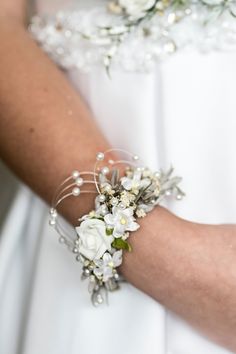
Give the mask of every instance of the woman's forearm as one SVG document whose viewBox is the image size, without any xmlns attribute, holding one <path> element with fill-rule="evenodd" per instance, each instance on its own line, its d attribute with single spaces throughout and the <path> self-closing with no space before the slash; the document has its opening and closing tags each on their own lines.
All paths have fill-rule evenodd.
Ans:
<svg viewBox="0 0 236 354">
<path fill-rule="evenodd" d="M 94 122 L 86 105 L 64 76 L 31 39 L 24 28 L 16 22 L 0 21 L 0 156 L 19 177 L 46 201 L 50 201 L 58 183 L 74 169 L 85 170 L 92 167 L 97 150 L 106 150 L 109 145 Z M 236 288 L 235 281 L 236 254 L 235 233 L 211 227 L 205 227 L 183 221 L 162 208 L 158 208 L 142 220 L 142 228 L 131 238 L 134 251 L 125 258 L 122 271 L 129 281 L 209 334 L 217 340 L 236 350 L 235 335 L 236 330 L 235 311 Z M 88 197 L 79 210 L 74 208 L 64 208 L 64 212 L 69 221 L 74 221 L 79 213 L 84 213 L 93 207 L 93 201 Z"/>
<path fill-rule="evenodd" d="M 58 183 L 74 169 L 87 170 L 92 168 L 98 150 L 105 150 L 110 146 L 100 132 L 90 114 L 86 105 L 69 83 L 65 76 L 47 57 L 36 45 L 23 27 L 13 21 L 0 24 L 0 128 L 0 156 L 19 177 L 46 201 L 50 201 Z M 93 207 L 88 200 L 88 208 Z"/>
</svg>

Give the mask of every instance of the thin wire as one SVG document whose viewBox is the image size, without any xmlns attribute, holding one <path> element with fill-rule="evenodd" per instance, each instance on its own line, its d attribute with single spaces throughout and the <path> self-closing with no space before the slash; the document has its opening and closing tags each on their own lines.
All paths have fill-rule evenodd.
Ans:
<svg viewBox="0 0 236 354">
<path fill-rule="evenodd" d="M 69 185 L 63 189 L 59 192 L 55 199 L 54 203 L 55 205 L 58 199 L 64 192 L 70 188 L 78 186 L 76 183 L 73 183 Z M 94 183 L 93 179 L 92 181 L 90 180 L 86 180 L 84 181 L 82 182 L 84 183 L 91 184 L 95 184 Z"/>
<path fill-rule="evenodd" d="M 58 197 L 59 192 L 62 193 L 60 192 L 61 186 L 62 188 L 65 184 L 66 183 L 71 179 L 77 180 L 76 179 L 76 177 L 75 179 L 72 175 L 68 177 L 60 183 L 58 187 L 57 187 L 52 200 L 52 205 L 54 205 L 56 201 L 56 200 Z M 95 173 L 90 171 L 85 171 L 79 172 L 78 170 L 79 174 L 78 177 L 79 179 L 79 176 L 88 175 L 92 175 Z"/>
<path fill-rule="evenodd" d="M 103 151 L 104 158 L 102 161 L 105 161 L 105 157 L 108 153 L 113 152 L 122 152 L 127 155 L 132 157 L 136 155 L 134 155 L 126 150 L 122 149 L 110 148 L 112 149 L 109 149 L 104 152 Z M 96 178 L 97 175 L 98 177 L 98 174 L 97 173 L 95 177 L 95 175 L 98 165 L 101 161 L 100 160 L 99 160 L 95 162 L 94 168 L 93 173 L 94 171 L 94 180 L 95 184 L 98 194 L 101 194 L 101 191 L 99 187 L 98 182 Z M 107 161 L 109 165 L 114 165 L 112 166 L 123 163 L 134 166 L 137 164 L 127 160 L 111 160 L 113 161 L 112 164 L 109 160 Z"/>
<path fill-rule="evenodd" d="M 55 209 L 62 201 L 71 196 L 77 197 L 78 196 L 74 196 L 73 193 L 69 193 L 67 194 L 60 199 L 58 201 L 55 206 Z M 91 193 L 95 194 L 93 193 L 97 194 L 97 192 L 95 191 L 84 190 L 86 191 L 81 191 L 80 194 L 83 193 Z"/>
</svg>

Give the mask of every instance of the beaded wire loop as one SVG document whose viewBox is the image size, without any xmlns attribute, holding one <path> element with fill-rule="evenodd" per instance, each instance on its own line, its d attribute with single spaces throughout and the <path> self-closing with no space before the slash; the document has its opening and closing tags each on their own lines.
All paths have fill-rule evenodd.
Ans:
<svg viewBox="0 0 236 354">
<path fill-rule="evenodd" d="M 87 71 L 95 66 L 104 65 L 108 71 L 112 67 L 121 67 L 125 70 L 146 72 L 154 68 L 157 61 L 164 60 L 178 51 L 196 49 L 202 52 L 225 50 L 230 51 L 235 51 L 236 35 L 236 5 L 234 0 L 186 0 L 182 1 L 170 0 L 155 0 L 140 2 L 117 0 L 110 0 L 86 10 L 79 9 L 60 11 L 52 15 L 40 15 L 32 17 L 29 29 L 30 33 L 40 45 L 52 58 L 56 63 L 65 69 L 76 69 Z M 148 2 L 151 7 L 145 8 Z"/>
</svg>

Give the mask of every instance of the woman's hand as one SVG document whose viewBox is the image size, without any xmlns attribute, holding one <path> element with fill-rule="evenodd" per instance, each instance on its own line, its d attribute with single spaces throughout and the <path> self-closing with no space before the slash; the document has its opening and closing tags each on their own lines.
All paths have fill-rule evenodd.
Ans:
<svg viewBox="0 0 236 354">
<path fill-rule="evenodd" d="M 125 277 L 137 287 L 150 295 L 155 299 L 187 320 L 214 340 L 236 352 L 236 229 L 235 225 L 222 225 L 218 226 L 197 224 L 186 221 L 175 216 L 163 208 L 157 208 L 142 220 L 142 226 L 131 238 L 134 251 L 126 256 L 122 267 L 122 271 Z"/>
</svg>

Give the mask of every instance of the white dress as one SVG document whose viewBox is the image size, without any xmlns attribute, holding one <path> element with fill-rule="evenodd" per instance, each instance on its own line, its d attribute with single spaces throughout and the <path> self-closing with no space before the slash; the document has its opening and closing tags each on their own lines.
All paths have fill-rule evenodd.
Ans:
<svg viewBox="0 0 236 354">
<path fill-rule="evenodd" d="M 146 295 L 129 284 L 124 284 L 121 291 L 116 292 L 109 297 L 109 306 L 95 308 L 91 305 L 85 282 L 81 282 L 79 266 L 69 252 L 59 245 L 57 235 L 48 225 L 48 207 L 26 187 L 16 180 L 1 166 L 1 184 L 0 295 L 0 353 L 5 354 L 121 354 L 228 354 L 227 350 L 216 345 L 198 333 L 184 321 Z M 204 223 L 234 223 L 236 207 L 236 160 L 234 154 L 236 150 L 235 88 L 236 76 L 236 54 L 222 53 L 200 54 L 196 51 L 185 53 L 180 52 L 155 67 L 151 73 L 133 73 L 115 70 L 110 80 L 102 67 L 87 73 L 71 70 L 68 76 L 89 105 L 91 110 L 101 129 L 115 147 L 125 148 L 138 154 L 153 168 L 175 166 L 177 174 L 184 176 L 183 187 L 187 194 L 183 201 L 169 206 L 173 212 L 187 219 Z M 65 6 L 66 0 L 39 0 L 38 12 L 57 10 Z"/>
</svg>

